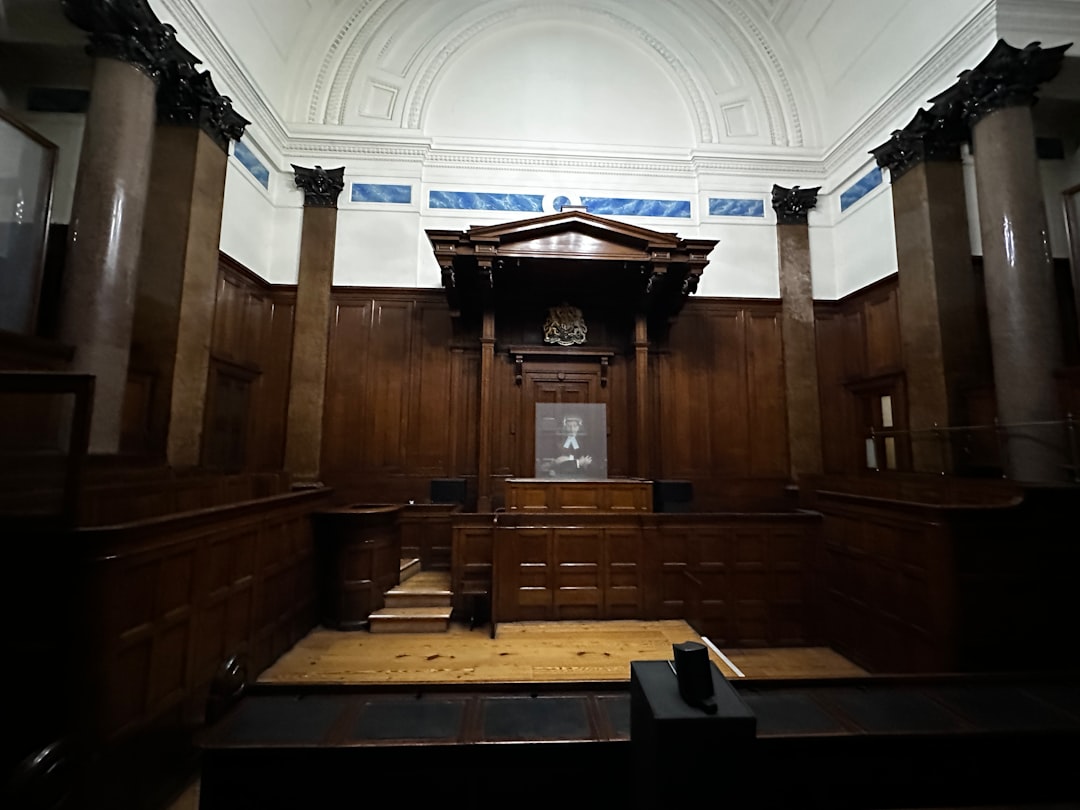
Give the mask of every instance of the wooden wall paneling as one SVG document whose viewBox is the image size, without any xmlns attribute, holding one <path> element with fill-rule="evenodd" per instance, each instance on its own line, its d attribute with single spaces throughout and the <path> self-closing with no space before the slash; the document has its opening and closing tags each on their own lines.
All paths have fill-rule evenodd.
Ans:
<svg viewBox="0 0 1080 810">
<path fill-rule="evenodd" d="M 605 538 L 603 529 L 555 528 L 551 533 L 552 563 L 554 578 L 552 619 L 600 620 L 606 618 L 603 579 L 605 560 Z"/>
<path fill-rule="evenodd" d="M 699 311 L 687 307 L 672 328 L 670 335 L 670 350 L 661 355 L 660 402 L 658 444 L 661 477 L 703 479 L 712 469 L 710 454 L 712 448 L 711 429 L 713 424 L 709 398 L 712 367 L 707 358 L 712 357 L 711 346 L 712 337 L 707 318 Z"/>
<path fill-rule="evenodd" d="M 451 413 L 447 411 L 451 400 L 451 357 L 447 347 L 452 337 L 451 320 L 444 301 L 431 302 L 421 299 L 415 303 L 413 315 L 413 353 L 415 358 L 406 395 L 407 419 L 405 468 L 410 475 L 430 478 L 445 477 L 450 469 L 451 443 Z"/>
<path fill-rule="evenodd" d="M 822 628 L 830 645 L 875 671 L 950 671 L 955 664 L 952 566 L 948 551 L 951 541 L 941 513 L 898 504 L 830 500 L 824 505 L 823 542 L 826 557 L 822 577 L 825 599 Z"/>
<path fill-rule="evenodd" d="M 478 424 L 480 356 L 478 350 L 470 350 L 454 347 L 451 351 L 451 379 L 450 418 L 452 437 L 452 454 L 450 476 L 471 478 L 473 482 L 473 497 L 475 497 L 475 479 L 477 468 L 477 432 L 474 426 Z"/>
<path fill-rule="evenodd" d="M 772 646 L 800 646 L 815 643 L 818 636 L 818 617 L 814 596 L 816 585 L 816 552 L 819 543 L 816 524 L 798 529 L 775 528 L 769 540 L 768 553 L 772 581 L 769 598 L 770 628 L 769 640 Z"/>
<path fill-rule="evenodd" d="M 702 344 L 694 349 L 702 355 L 697 364 L 709 372 L 695 384 L 708 393 L 705 413 L 700 415 L 709 423 L 708 439 L 702 443 L 711 451 L 708 468 L 698 475 L 706 479 L 719 475 L 730 476 L 745 476 L 750 474 L 750 458 L 752 450 L 751 419 L 749 411 L 750 381 L 748 377 L 750 369 L 748 323 L 749 315 L 745 308 L 734 309 L 725 308 L 714 310 Z"/>
<path fill-rule="evenodd" d="M 239 279 L 232 274 L 222 271 L 219 275 L 212 340 L 212 353 L 235 361 L 240 359 L 238 350 L 243 327 L 242 328 L 244 290 Z"/>
<path fill-rule="evenodd" d="M 466 602 L 475 595 L 484 595 L 489 599 L 493 599 L 493 545 L 495 528 L 490 515 L 478 515 L 456 514 L 452 520 L 451 588 L 453 593 L 453 604 L 455 611 L 465 611 L 468 606 Z"/>
<path fill-rule="evenodd" d="M 731 585 L 734 643 L 740 647 L 763 647 L 769 644 L 769 619 L 770 575 L 768 555 L 769 536 L 763 527 L 737 528 L 731 531 L 730 537 L 733 553 Z"/>
<path fill-rule="evenodd" d="M 409 386 L 413 360 L 412 301 L 376 300 L 373 306 L 373 319 L 369 347 L 368 372 L 365 389 L 374 405 L 370 412 L 372 421 L 365 436 L 361 454 L 366 471 L 401 474 L 406 468 L 406 440 L 411 427 L 408 423 L 410 390 Z"/>
<path fill-rule="evenodd" d="M 368 350 L 374 301 L 367 298 L 353 299 L 335 299 L 328 350 L 327 381 L 324 411 L 322 461 L 324 474 L 331 475 L 341 472 L 348 472 L 360 466 L 372 420 L 371 411 L 373 406 L 367 393 L 366 382 L 369 378 Z"/>
<path fill-rule="evenodd" d="M 901 368 L 903 364 L 902 346 L 899 329 L 898 286 L 895 280 L 889 285 L 872 288 L 866 295 L 864 306 L 867 350 L 867 375 L 872 375 Z"/>
<path fill-rule="evenodd" d="M 534 422 L 530 419 L 525 425 L 519 421 L 523 410 L 524 386 L 518 386 L 514 380 L 514 368 L 508 357 L 499 352 L 493 359 L 491 390 L 492 399 L 491 434 L 488 446 L 491 457 L 490 474 L 493 478 L 490 482 L 494 509 L 505 506 L 504 478 L 519 476 L 531 476 L 534 471 L 532 462 L 522 470 L 522 443 L 531 437 Z"/>
<path fill-rule="evenodd" d="M 658 530 L 658 542 L 647 544 L 648 566 L 653 575 L 653 590 L 648 596 L 648 603 L 654 609 L 650 611 L 650 617 L 663 620 L 682 618 L 687 615 L 688 607 L 693 613 L 692 606 L 688 606 L 686 597 L 688 562 L 691 553 L 692 533 L 688 527 L 663 525 Z"/>
<path fill-rule="evenodd" d="M 398 519 L 398 523 L 401 537 L 401 557 L 420 559 L 422 570 L 450 571 L 452 550 L 452 524 L 454 516 L 462 507 L 456 505 L 440 504 L 418 504 L 404 505 Z"/>
<path fill-rule="evenodd" d="M 500 525 L 495 532 L 493 560 L 494 609 L 493 617 L 500 621 L 549 621 L 553 613 L 556 578 L 552 568 L 552 530 L 548 528 L 506 528 Z"/>
<path fill-rule="evenodd" d="M 603 401 L 607 404 L 608 456 L 608 472 L 610 477 L 637 477 L 638 473 L 633 455 L 635 444 L 636 424 L 635 420 L 633 384 L 634 366 L 632 357 L 616 355 L 610 362 L 606 388 L 602 389 Z"/>
<path fill-rule="evenodd" d="M 851 435 L 853 417 L 849 391 L 843 386 L 846 378 L 847 323 L 843 315 L 831 308 L 824 310 L 820 308 L 816 314 L 816 329 L 819 394 L 821 401 L 823 464 L 825 472 L 836 474 L 854 472 L 859 461 L 860 437 Z"/>
<path fill-rule="evenodd" d="M 644 533 L 641 527 L 628 528 L 608 527 L 605 531 L 604 555 L 602 576 L 605 601 L 602 614 L 609 619 L 633 619 L 646 617 L 645 592 L 645 560 L 643 555 Z"/>
<path fill-rule="evenodd" d="M 755 476 L 770 476 L 787 477 L 789 468 L 788 451 L 788 434 L 784 393 L 785 389 L 780 312 L 760 312 L 749 309 L 746 320 L 747 345 L 748 408 L 748 474 Z"/>
<path fill-rule="evenodd" d="M 482 318 L 482 331 L 480 339 L 480 384 L 478 434 L 478 489 L 477 504 L 480 511 L 492 511 L 495 502 L 491 479 L 494 461 L 492 434 L 497 435 L 495 425 L 495 390 L 498 386 L 496 374 L 495 339 L 495 327 L 494 312 L 490 309 L 485 309 Z"/>
<path fill-rule="evenodd" d="M 735 582 L 735 570 L 732 557 L 733 545 L 730 533 L 721 527 L 696 525 L 690 531 L 687 544 L 687 575 L 692 588 L 687 591 L 688 597 L 692 594 L 692 604 L 688 605 L 688 611 L 693 615 L 696 630 L 718 644 L 729 644 L 738 638 L 734 625 L 736 592 L 732 589 Z"/>
<path fill-rule="evenodd" d="M 296 292 L 282 290 L 272 296 L 260 343 L 259 367 L 261 372 L 255 383 L 253 394 L 253 428 L 251 432 L 248 459 L 251 468 L 261 470 L 283 469 L 284 463 L 284 449 L 291 363 L 291 350 Z"/>
</svg>

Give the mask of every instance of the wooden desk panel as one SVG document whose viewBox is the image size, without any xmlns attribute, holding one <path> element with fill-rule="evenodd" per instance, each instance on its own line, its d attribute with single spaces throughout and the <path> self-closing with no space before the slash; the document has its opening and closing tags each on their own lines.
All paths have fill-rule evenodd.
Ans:
<svg viewBox="0 0 1080 810">
<path fill-rule="evenodd" d="M 508 511 L 545 512 L 616 512 L 631 513 L 650 512 L 652 508 L 652 481 L 638 479 L 578 480 L 506 479 L 506 502 Z"/>
</svg>

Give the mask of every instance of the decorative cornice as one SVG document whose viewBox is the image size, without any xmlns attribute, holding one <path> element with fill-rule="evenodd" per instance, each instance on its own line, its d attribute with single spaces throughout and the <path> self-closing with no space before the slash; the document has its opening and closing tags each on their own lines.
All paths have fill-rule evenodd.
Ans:
<svg viewBox="0 0 1080 810">
<path fill-rule="evenodd" d="M 807 224 L 808 218 L 808 211 L 816 206 L 819 187 L 805 189 L 795 186 L 789 189 L 774 184 L 772 191 L 772 205 L 777 214 L 778 224 Z"/>
<path fill-rule="evenodd" d="M 823 160 L 823 172 L 830 174 L 854 159 L 864 154 L 865 146 L 870 137 L 878 137 L 880 132 L 907 110 L 918 106 L 924 101 L 931 82 L 936 82 L 945 70 L 963 56 L 976 44 L 996 30 L 995 3 L 989 2 L 938 50 L 898 87 L 869 115 L 858 124 L 835 146 L 826 153 Z"/>
<path fill-rule="evenodd" d="M 920 162 L 931 160 L 942 161 L 959 161 L 961 157 L 960 146 L 968 137 L 968 127 L 956 117 L 944 118 L 920 108 L 912 120 L 903 129 L 895 130 L 887 142 L 871 150 L 879 167 L 889 169 L 893 182 Z"/>
<path fill-rule="evenodd" d="M 231 90 L 234 101 L 252 117 L 251 125 L 258 128 L 260 145 L 270 151 L 279 168 L 283 168 L 281 156 L 288 151 L 289 135 L 281 119 L 273 108 L 265 101 L 265 95 L 249 77 L 232 52 L 227 49 L 211 26 L 190 0 L 161 0 L 162 5 L 175 19 L 185 38 L 196 45 L 206 63 L 210 64 L 221 82 Z"/>
<path fill-rule="evenodd" d="M 931 112 L 942 118 L 960 116 L 972 127 L 988 114 L 1008 107 L 1031 106 L 1036 102 L 1038 87 L 1058 74 L 1068 44 L 1044 49 L 1039 42 L 1033 42 L 1020 50 L 1000 38 L 989 54 L 975 68 L 962 72 L 954 85 L 931 100 Z"/>
<path fill-rule="evenodd" d="M 161 22 L 146 0 L 62 0 L 61 5 L 67 19 L 90 35 L 87 50 L 91 56 L 115 59 L 136 67 L 157 83 L 168 59 L 176 54 L 176 33 L 173 27 Z"/>
<path fill-rule="evenodd" d="M 195 68 L 201 61 L 177 44 L 178 57 L 167 62 L 158 90 L 157 99 L 159 120 L 167 123 L 200 127 L 226 153 L 231 140 L 239 140 L 250 122 L 233 110 L 231 99 L 217 92 L 209 71 L 199 71 Z"/>
<path fill-rule="evenodd" d="M 344 167 L 327 170 L 318 165 L 313 168 L 300 167 L 293 165 L 296 186 L 304 192 L 305 199 L 304 203 L 305 207 L 337 207 L 338 198 L 344 187 Z"/>
</svg>

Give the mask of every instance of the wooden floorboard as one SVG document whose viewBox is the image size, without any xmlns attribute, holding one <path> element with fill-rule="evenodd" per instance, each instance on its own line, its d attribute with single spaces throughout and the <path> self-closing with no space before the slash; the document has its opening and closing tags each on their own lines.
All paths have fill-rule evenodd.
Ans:
<svg viewBox="0 0 1080 810">
<path fill-rule="evenodd" d="M 345 632 L 316 628 L 258 678 L 260 684 L 407 684 L 629 682 L 631 661 L 671 659 L 673 643 L 703 640 L 685 621 L 528 622 L 500 624 L 493 640 L 487 627 L 468 628 L 455 623 L 447 633 L 402 634 L 373 634 L 363 631 Z M 863 675 L 867 673 L 827 647 L 750 650 L 723 650 L 725 656 L 748 678 L 786 677 L 842 677 Z M 710 657 L 728 678 L 737 678 L 736 671 L 712 651 Z"/>
</svg>

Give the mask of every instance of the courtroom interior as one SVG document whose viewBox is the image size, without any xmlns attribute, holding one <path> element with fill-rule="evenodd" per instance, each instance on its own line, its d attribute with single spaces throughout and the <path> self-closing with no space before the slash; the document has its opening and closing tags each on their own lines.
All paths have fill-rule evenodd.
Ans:
<svg viewBox="0 0 1080 810">
<path fill-rule="evenodd" d="M 400 789 L 482 806 L 508 800 L 651 807 L 694 782 L 736 807 L 1080 807 L 1070 754 L 1080 745 L 1080 600 L 1080 71 L 1079 0 L 0 0 L 0 532 L 4 539 L 3 619 L 9 678 L 0 793 L 6 808 L 323 808 Z M 700 664 L 707 699 L 689 698 L 691 667 Z"/>
</svg>

